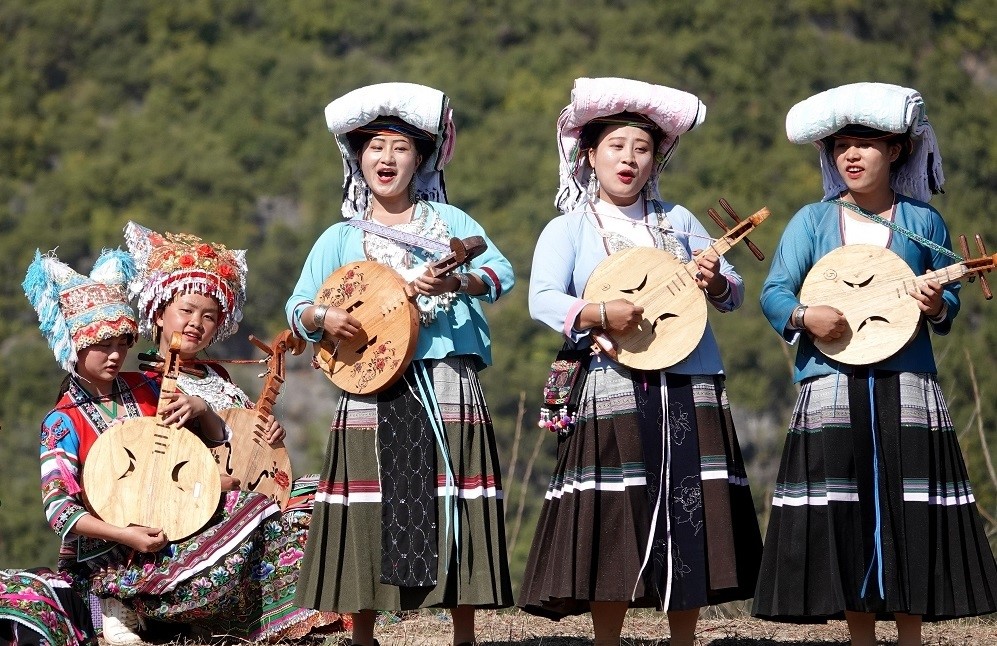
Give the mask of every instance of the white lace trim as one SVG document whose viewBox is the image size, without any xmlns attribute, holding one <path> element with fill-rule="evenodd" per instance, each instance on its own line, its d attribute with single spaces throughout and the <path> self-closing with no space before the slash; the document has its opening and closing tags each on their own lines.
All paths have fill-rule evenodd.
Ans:
<svg viewBox="0 0 997 646">
<path fill-rule="evenodd" d="M 189 396 L 201 397 L 214 411 L 218 411 L 233 408 L 252 408 L 253 403 L 239 386 L 225 379 L 210 367 L 206 365 L 207 375 L 201 379 L 185 373 L 179 373 L 177 383 L 180 390 Z"/>
</svg>

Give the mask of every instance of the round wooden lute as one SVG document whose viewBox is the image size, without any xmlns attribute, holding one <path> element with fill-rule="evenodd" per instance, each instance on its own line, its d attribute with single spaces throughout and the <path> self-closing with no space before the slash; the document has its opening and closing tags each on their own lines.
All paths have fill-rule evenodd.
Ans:
<svg viewBox="0 0 997 646">
<path fill-rule="evenodd" d="M 644 317 L 638 326 L 628 333 L 611 335 L 616 347 L 618 362 L 631 368 L 643 370 L 660 370 L 678 363 L 693 351 L 703 336 L 707 320 L 707 302 L 695 280 L 695 269 L 691 269 L 669 252 L 651 247 L 634 247 L 611 254 L 596 267 L 586 285 L 583 298 L 591 303 L 625 299 L 644 309 Z"/>
<path fill-rule="evenodd" d="M 988 256 L 959 262 L 917 277 L 904 260 L 889 249 L 873 245 L 856 244 L 839 247 L 818 260 L 809 271 L 800 289 L 800 303 L 807 305 L 829 305 L 842 311 L 847 322 L 845 333 L 838 339 L 827 341 L 813 339 L 817 348 L 828 357 L 848 365 L 870 365 L 885 360 L 902 350 L 916 335 L 922 316 L 916 300 L 909 294 L 930 279 L 945 285 L 994 268 L 994 257 Z"/>
<path fill-rule="evenodd" d="M 667 251 L 650 247 L 633 247 L 611 254 L 596 266 L 584 288 L 583 297 L 588 302 L 606 302 L 622 298 L 644 309 L 643 319 L 636 328 L 626 333 L 612 333 L 611 340 L 619 363 L 631 368 L 643 370 L 662 370 L 681 362 L 697 347 L 705 331 L 707 322 L 707 301 L 702 289 L 694 282 L 698 268 L 694 259 L 684 263 Z M 764 208 L 735 225 L 706 249 L 721 256 L 770 215 L 768 209 Z"/>
<path fill-rule="evenodd" d="M 251 335 L 249 340 L 269 354 L 266 376 L 262 390 L 254 409 L 230 408 L 218 412 L 232 431 L 231 440 L 211 450 L 217 461 L 220 472 L 239 479 L 243 490 L 254 491 L 268 496 L 284 510 L 289 499 L 293 481 L 291 459 L 282 440 L 272 445 L 266 441 L 267 421 L 273 410 L 285 379 L 285 352 L 290 351 L 297 356 L 306 348 L 304 341 L 292 335 L 291 330 L 283 330 L 269 347 Z"/>
<path fill-rule="evenodd" d="M 336 339 L 327 334 L 315 346 L 315 359 L 330 380 L 341 389 L 354 394 L 373 394 L 387 388 L 401 377 L 411 361 L 417 347 L 419 330 L 419 311 L 411 299 L 414 294 L 408 282 L 395 269 L 374 261 L 359 261 L 344 265 L 329 275 L 318 291 L 313 302 L 345 310 L 360 322 L 361 330 L 350 339 Z M 486 241 L 478 235 L 464 239 L 454 238 L 450 240 L 451 253 L 427 266 L 426 273 L 438 278 L 445 276 L 461 265 L 469 262 L 487 249 Z"/>
<path fill-rule="evenodd" d="M 162 383 L 157 416 L 130 419 L 107 429 L 92 445 L 83 469 L 83 487 L 87 504 L 92 512 L 106 522 L 121 527 L 132 525 L 162 528 L 169 541 L 177 541 L 194 534 L 209 522 L 219 503 L 221 488 L 218 468 L 210 451 L 195 434 L 177 425 L 164 425 L 161 420 L 162 409 L 170 402 L 165 396 L 176 391 L 176 379 L 179 363 L 180 334 L 174 333 Z"/>
<path fill-rule="evenodd" d="M 360 261 L 341 266 L 326 279 L 316 296 L 315 303 L 345 310 L 360 322 L 361 328 L 353 338 L 340 340 L 325 335 L 315 348 L 315 359 L 331 381 L 342 390 L 356 394 L 376 393 L 388 387 L 401 376 L 416 351 L 419 328 L 419 314 L 415 304 L 410 301 L 405 290 L 407 283 L 396 270 L 375 261 Z"/>
</svg>

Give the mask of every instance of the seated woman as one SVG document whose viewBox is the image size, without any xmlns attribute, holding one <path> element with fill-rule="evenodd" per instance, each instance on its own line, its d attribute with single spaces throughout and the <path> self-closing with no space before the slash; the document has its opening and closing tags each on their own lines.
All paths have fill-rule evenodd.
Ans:
<svg viewBox="0 0 997 646">
<path fill-rule="evenodd" d="M 121 251 L 102 254 L 90 278 L 82 277 L 53 256 L 36 255 L 24 283 L 25 292 L 38 313 L 41 328 L 61 365 L 68 371 L 56 406 L 46 417 L 41 428 L 41 466 L 43 501 L 49 523 L 63 538 L 58 570 L 69 575 L 80 595 L 101 597 L 101 611 L 91 613 L 102 627 L 105 641 L 115 646 L 140 642 L 138 632 L 145 618 L 189 624 L 206 631 L 223 632 L 250 640 L 278 638 L 299 632 L 315 614 L 309 611 L 269 612 L 274 606 L 262 604 L 270 596 L 293 595 L 294 587 L 274 580 L 286 576 L 301 552 L 284 537 L 293 534 L 277 508 L 265 496 L 232 491 L 224 493 L 211 523 L 190 538 L 170 544 L 160 527 L 117 527 L 88 512 L 81 492 L 82 472 L 91 448 L 102 432 L 125 419 L 155 415 L 160 394 L 157 383 L 141 373 L 119 372 L 138 332 L 135 316 L 126 299 L 125 285 L 135 272 L 131 257 Z M 182 423 L 209 444 L 225 440 L 225 424 L 202 399 L 180 393 L 164 406 L 162 413 L 165 424 Z"/>
<path fill-rule="evenodd" d="M 125 240 L 138 269 L 128 288 L 139 307 L 139 332 L 157 343 L 159 356 L 166 357 L 170 350 L 170 341 L 175 331 L 181 334 L 180 358 L 183 365 L 194 370 L 180 372 L 177 381 L 178 390 L 192 400 L 201 401 L 214 411 L 236 408 L 253 408 L 253 402 L 219 364 L 199 360 L 198 355 L 214 342 L 224 340 L 236 332 L 243 315 L 247 269 L 244 250 L 229 250 L 222 244 L 206 242 L 192 234 L 161 234 L 130 221 L 125 228 Z M 297 608 L 292 603 L 306 539 L 318 476 L 310 475 L 298 479 L 292 486 L 291 497 L 283 512 L 280 532 L 274 534 L 264 569 L 271 569 L 263 585 L 265 603 L 259 613 L 270 621 L 290 626 L 281 636 L 285 638 L 304 636 L 314 627 L 342 628 L 342 618 L 336 613 L 325 613 Z M 266 432 L 268 440 L 272 445 L 283 440 L 286 432 L 271 414 Z M 259 605 L 259 600 L 248 597 L 242 600 L 245 613 L 253 614 L 253 603 Z M 223 624 L 210 627 L 215 632 L 231 632 Z M 241 492 L 240 497 L 248 497 L 251 492 Z"/>
</svg>

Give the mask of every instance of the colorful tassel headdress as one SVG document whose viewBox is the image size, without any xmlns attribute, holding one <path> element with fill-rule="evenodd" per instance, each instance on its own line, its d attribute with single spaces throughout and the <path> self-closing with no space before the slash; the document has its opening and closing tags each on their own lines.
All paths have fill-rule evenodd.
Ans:
<svg viewBox="0 0 997 646">
<path fill-rule="evenodd" d="M 342 212 L 346 218 L 363 217 L 372 195 L 363 176 L 356 151 L 350 144 L 348 135 L 367 126 L 380 117 L 396 117 L 412 128 L 414 133 L 421 133 L 433 139 L 433 152 L 421 163 L 413 178 L 414 193 L 419 199 L 447 203 L 443 169 L 452 157 L 455 140 L 455 129 L 448 97 L 441 91 L 418 84 L 395 82 L 371 85 L 352 91 L 328 104 L 324 112 L 329 131 L 334 134 L 343 159 L 344 175 Z"/>
<path fill-rule="evenodd" d="M 593 170 L 580 150 L 580 140 L 583 128 L 588 123 L 599 118 L 624 113 L 632 113 L 644 116 L 661 129 L 663 136 L 656 152 L 654 169 L 648 181 L 649 199 L 660 199 L 657 185 L 659 176 L 677 145 L 679 136 L 702 124 L 706 115 L 706 107 L 695 95 L 668 87 L 624 78 L 577 78 L 571 94 L 571 103 L 562 110 L 557 122 L 560 185 L 554 202 L 561 213 L 568 213 L 582 207 L 586 201 L 586 188 Z"/>
<path fill-rule="evenodd" d="M 139 331 L 146 337 L 153 338 L 156 313 L 178 294 L 199 294 L 215 298 L 220 305 L 221 317 L 212 342 L 223 340 L 235 333 L 242 318 L 246 295 L 247 267 L 244 250 L 229 250 L 222 244 L 206 242 L 192 234 L 158 233 L 136 223 L 130 221 L 125 228 L 125 241 L 139 272 L 129 284 L 129 294 L 138 301 Z"/>
<path fill-rule="evenodd" d="M 62 369 L 74 373 L 79 351 L 107 339 L 122 335 L 138 335 L 135 314 L 128 301 L 126 285 L 136 272 L 130 254 L 120 250 L 104 250 L 97 260 L 89 277 L 81 275 L 57 258 L 54 252 L 44 255 L 37 249 L 34 259 L 28 269 L 22 286 L 28 299 L 38 314 L 40 328 Z"/>
<path fill-rule="evenodd" d="M 891 187 L 897 192 L 927 203 L 933 194 L 941 192 L 944 181 L 941 156 L 935 134 L 927 118 L 923 98 L 916 90 L 890 84 L 866 82 L 845 85 L 822 92 L 794 105 L 787 114 L 786 127 L 788 139 L 794 143 L 812 143 L 819 149 L 825 200 L 836 197 L 847 188 L 838 171 L 831 151 L 825 149 L 824 139 L 849 126 L 861 126 L 887 133 L 899 134 L 908 133 L 911 139 L 912 151 L 904 164 L 891 174 Z"/>
</svg>

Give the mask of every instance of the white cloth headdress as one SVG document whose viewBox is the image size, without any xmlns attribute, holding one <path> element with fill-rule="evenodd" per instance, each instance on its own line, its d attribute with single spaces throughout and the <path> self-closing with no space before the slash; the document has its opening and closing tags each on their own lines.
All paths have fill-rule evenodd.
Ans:
<svg viewBox="0 0 997 646">
<path fill-rule="evenodd" d="M 370 201 L 370 190 L 362 174 L 356 151 L 351 146 L 346 135 L 351 132 L 372 122 L 379 117 L 397 117 L 408 124 L 425 132 L 435 139 L 434 151 L 418 168 L 413 179 L 415 194 L 420 199 L 443 203 L 447 202 L 442 170 L 452 157 L 455 138 L 455 129 L 448 97 L 441 91 L 418 84 L 393 82 L 371 85 L 352 91 L 328 104 L 324 112 L 329 131 L 334 134 L 343 158 L 344 170 L 344 185 L 343 215 L 348 218 L 363 216 Z"/>
<path fill-rule="evenodd" d="M 660 199 L 657 185 L 659 176 L 677 145 L 679 136 L 702 124 L 706 115 L 706 107 L 695 95 L 668 87 L 624 78 L 577 78 L 574 84 L 570 104 L 563 109 L 557 121 L 560 184 L 555 201 L 557 207 L 563 214 L 577 209 L 585 203 L 587 187 L 592 170 L 585 155 L 580 155 L 579 140 L 583 127 L 594 119 L 626 112 L 641 114 L 654 122 L 662 131 L 664 136 L 656 152 L 654 168 L 648 182 L 650 190 L 649 199 Z"/>
<path fill-rule="evenodd" d="M 78 360 L 78 352 L 101 341 L 118 336 L 137 334 L 135 314 L 128 301 L 126 285 L 136 271 L 130 255 L 122 250 L 104 250 L 95 263 L 89 277 L 83 276 L 58 259 L 53 251 L 43 256 L 37 249 L 34 259 L 29 267 L 22 286 L 27 297 L 38 314 L 40 330 L 51 348 L 56 359 L 64 370 L 73 373 Z"/>
<path fill-rule="evenodd" d="M 823 139 L 849 125 L 859 125 L 894 134 L 909 133 L 913 146 L 910 156 L 901 168 L 891 174 L 891 187 L 897 192 L 927 203 L 934 193 L 940 192 L 944 181 L 941 156 L 935 134 L 927 118 L 924 101 L 916 90 L 890 84 L 865 82 L 845 85 L 822 92 L 794 105 L 786 116 L 786 127 L 788 139 L 794 143 L 812 143 L 819 149 L 825 200 L 836 197 L 847 188 L 836 167 L 831 151 L 825 149 Z"/>
<path fill-rule="evenodd" d="M 223 244 L 206 242 L 191 234 L 160 234 L 136 223 L 129 221 L 124 230 L 126 242 L 137 268 L 137 274 L 129 285 L 129 294 L 138 301 L 139 330 L 146 337 L 153 338 L 156 314 L 161 307 L 168 303 L 178 294 L 201 294 L 218 300 L 222 316 L 211 342 L 220 341 L 235 333 L 242 318 L 246 295 L 246 278 L 248 271 L 244 250 L 229 250 Z"/>
</svg>

